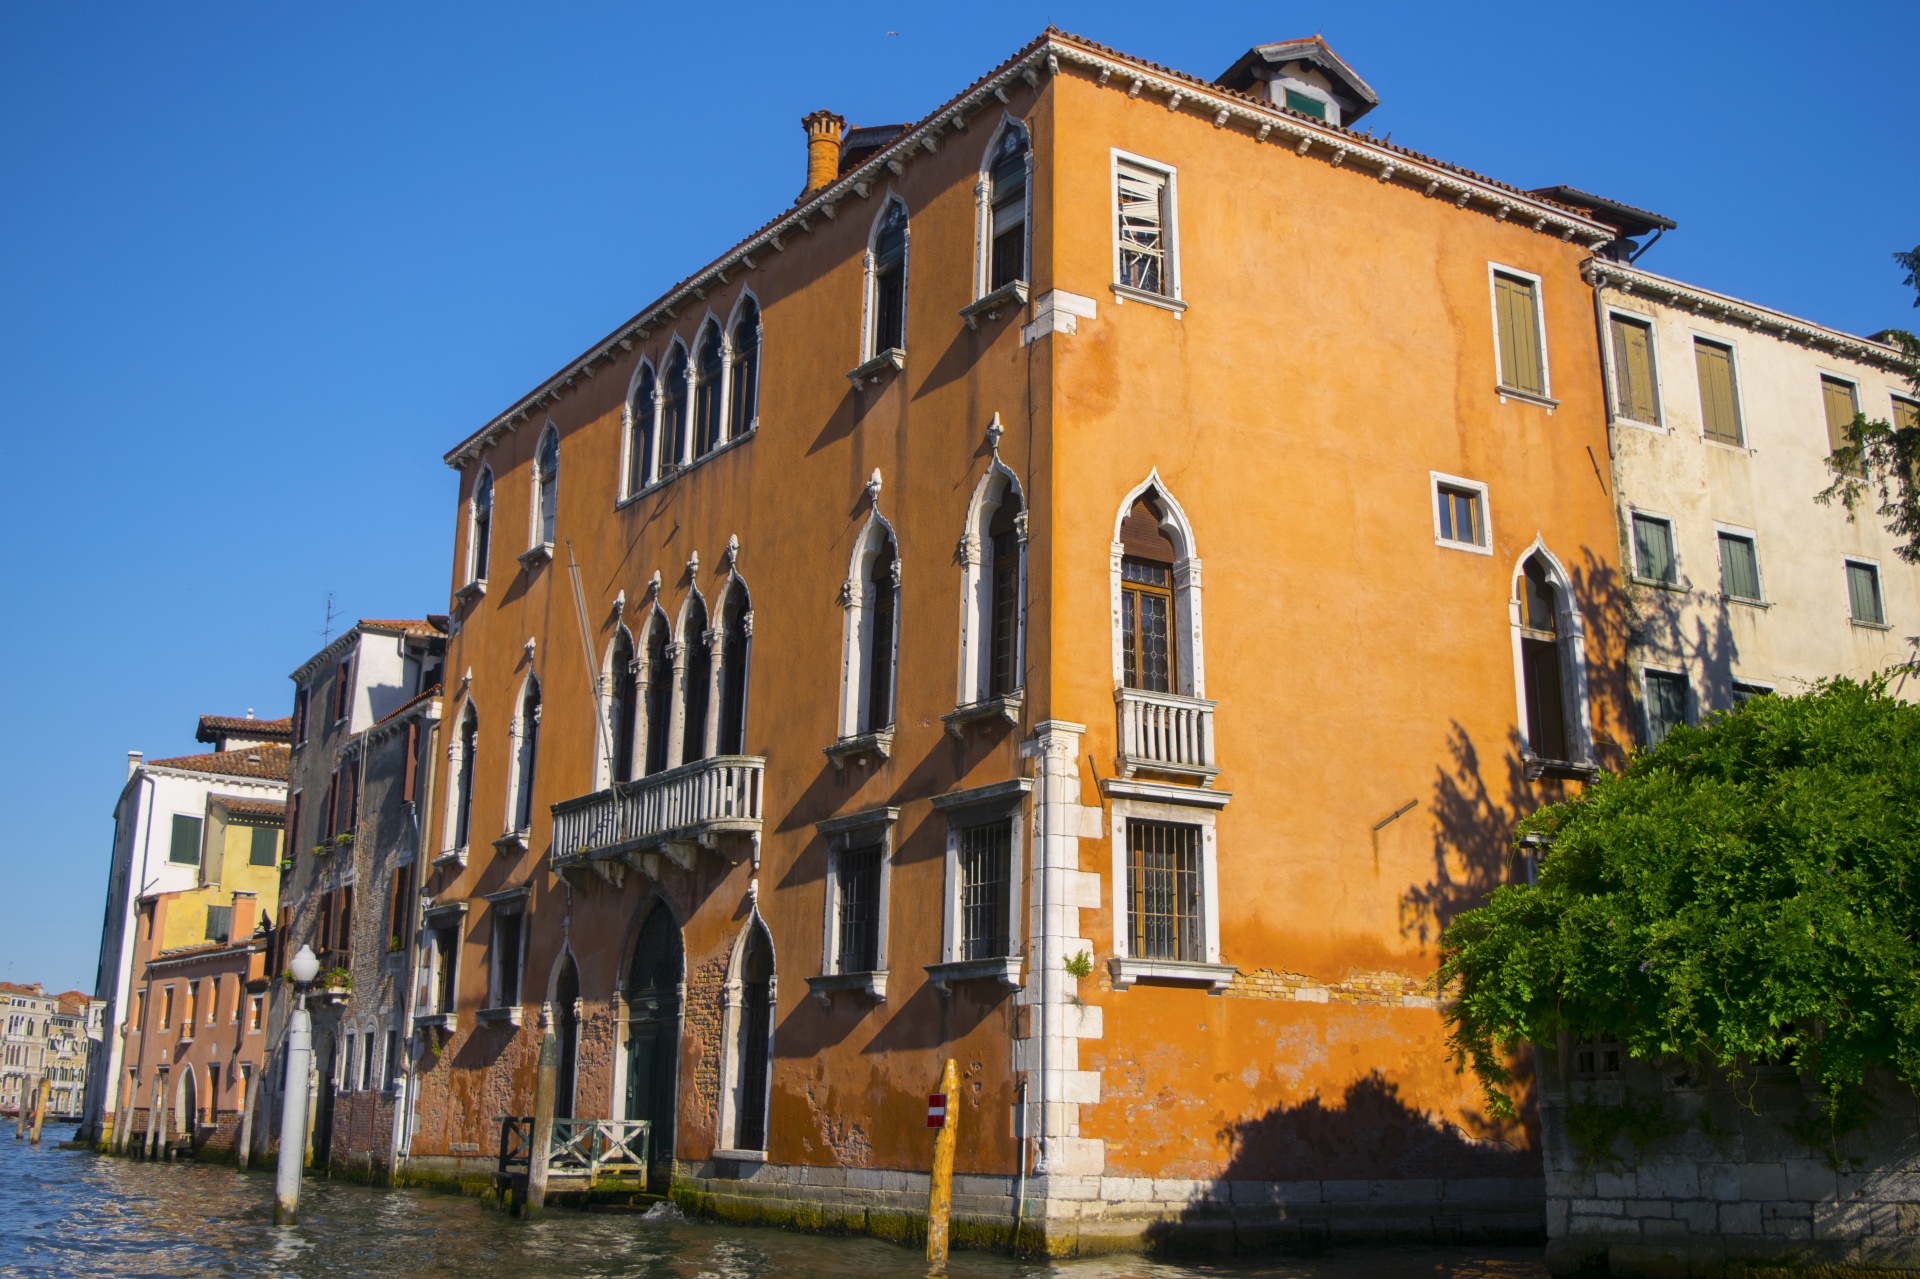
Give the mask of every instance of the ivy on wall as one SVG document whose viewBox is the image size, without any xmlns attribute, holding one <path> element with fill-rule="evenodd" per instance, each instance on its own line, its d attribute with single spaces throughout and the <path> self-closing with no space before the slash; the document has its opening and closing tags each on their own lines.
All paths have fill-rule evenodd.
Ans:
<svg viewBox="0 0 1920 1279">
<path fill-rule="evenodd" d="M 1920 1087 L 1920 709 L 1891 695 L 1889 675 L 1859 682 L 1836 678 L 1801 696 L 1761 696 L 1700 726 L 1677 726 L 1658 747 L 1634 755 L 1621 775 L 1604 775 L 1579 795 L 1519 822 L 1515 843 L 1532 836 L 1549 844 L 1535 884 L 1498 887 L 1484 906 L 1461 915 L 1444 933 L 1440 981 L 1450 995 L 1451 1046 L 1480 1078 L 1495 1113 L 1512 1115 L 1510 1054 L 1527 1042 L 1554 1043 L 1561 1034 L 1619 1042 L 1634 1058 L 1688 1061 L 1737 1071 L 1789 1061 L 1821 1091 L 1828 1137 L 1859 1125 L 1869 1112 L 1867 1074 L 1877 1067 Z"/>
</svg>

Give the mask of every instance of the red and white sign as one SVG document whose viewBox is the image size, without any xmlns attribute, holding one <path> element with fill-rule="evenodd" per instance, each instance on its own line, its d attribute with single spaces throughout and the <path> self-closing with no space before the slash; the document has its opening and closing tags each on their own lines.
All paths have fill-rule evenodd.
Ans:
<svg viewBox="0 0 1920 1279">
<path fill-rule="evenodd" d="M 928 1095 L 927 1126 L 934 1129 L 946 1127 L 947 1095 L 942 1092 Z"/>
</svg>

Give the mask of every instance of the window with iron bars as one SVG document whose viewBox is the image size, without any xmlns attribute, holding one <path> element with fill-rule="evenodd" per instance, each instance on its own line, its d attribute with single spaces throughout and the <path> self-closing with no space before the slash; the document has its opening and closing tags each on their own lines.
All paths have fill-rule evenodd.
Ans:
<svg viewBox="0 0 1920 1279">
<path fill-rule="evenodd" d="M 838 971 L 846 973 L 879 971 L 879 934 L 882 845 L 871 845 L 843 850 L 836 859 L 837 898 L 838 913 L 837 950 Z"/>
<path fill-rule="evenodd" d="M 1197 825 L 1128 819 L 1128 897 L 1132 957 L 1197 962 L 1206 961 L 1202 914 L 1202 829 Z"/>
<path fill-rule="evenodd" d="M 1009 953 L 1008 916 L 1012 831 L 1011 818 L 962 830 L 959 835 L 962 942 L 962 958 L 969 960 L 1003 957 Z"/>
</svg>

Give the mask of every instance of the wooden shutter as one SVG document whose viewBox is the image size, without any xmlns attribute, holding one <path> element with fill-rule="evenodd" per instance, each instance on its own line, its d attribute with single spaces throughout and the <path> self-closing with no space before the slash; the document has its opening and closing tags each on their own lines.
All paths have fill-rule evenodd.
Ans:
<svg viewBox="0 0 1920 1279">
<path fill-rule="evenodd" d="M 412 802 L 416 801 L 417 766 L 418 762 L 420 725 L 417 720 L 407 725 L 406 742 L 406 755 L 403 767 L 403 781 L 402 796 L 403 802 Z"/>
<path fill-rule="evenodd" d="M 1495 278 L 1495 298 L 1499 335 L 1500 381 L 1502 385 L 1537 395 L 1547 394 L 1541 353 L 1534 284 L 1529 281 L 1497 272 Z"/>
<path fill-rule="evenodd" d="M 1700 390 L 1703 429 L 1707 438 L 1737 446 L 1742 442 L 1733 375 L 1731 348 L 1708 342 L 1695 340 L 1696 369 Z"/>
<path fill-rule="evenodd" d="M 1854 389 L 1851 384 L 1840 379 L 1822 376 L 1821 384 L 1830 448 L 1835 453 L 1849 444 L 1848 435 L 1849 429 L 1858 412 Z"/>
<path fill-rule="evenodd" d="M 1622 417 L 1638 423 L 1656 424 L 1658 420 L 1654 386 L 1650 327 L 1643 323 L 1615 315 L 1611 320 L 1616 386 L 1616 411 Z"/>
<path fill-rule="evenodd" d="M 1897 430 L 1904 431 L 1920 430 L 1920 405 L 1910 401 L 1896 398 L 1892 401 L 1893 409 L 1893 424 Z"/>
</svg>

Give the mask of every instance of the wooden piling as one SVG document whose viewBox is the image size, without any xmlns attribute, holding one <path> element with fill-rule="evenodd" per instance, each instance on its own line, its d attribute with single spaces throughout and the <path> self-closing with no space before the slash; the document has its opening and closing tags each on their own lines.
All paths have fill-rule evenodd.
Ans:
<svg viewBox="0 0 1920 1279">
<path fill-rule="evenodd" d="M 944 1098 L 944 1116 L 942 1124 L 935 1133 L 929 1196 L 926 1260 L 931 1270 L 942 1271 L 947 1263 L 954 1163 L 957 1140 L 959 1091 L 956 1062 L 948 1058 L 942 1073 L 939 1092 Z"/>
<path fill-rule="evenodd" d="M 235 1147 L 236 1167 L 242 1171 L 248 1167 L 257 1091 L 254 1068 L 242 1063 L 241 1070 L 241 1119 Z"/>
<path fill-rule="evenodd" d="M 153 1096 L 150 1108 L 148 1129 L 145 1142 L 147 1158 L 159 1159 L 164 1138 L 163 1129 L 165 1114 L 165 1085 L 167 1076 L 163 1073 L 156 1073 L 152 1081 Z"/>
<path fill-rule="evenodd" d="M 524 1212 L 529 1216 L 537 1215 L 543 1208 L 548 1176 L 556 1100 L 559 1049 L 551 1009 L 542 1011 L 543 1028 L 536 1077 L 534 1108 Z"/>
<path fill-rule="evenodd" d="M 39 1080 L 36 1105 L 31 1130 L 31 1144 L 37 1147 L 40 1143 L 45 1114 L 50 1098 L 50 1079 L 43 1073 Z"/>
</svg>

